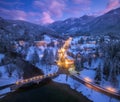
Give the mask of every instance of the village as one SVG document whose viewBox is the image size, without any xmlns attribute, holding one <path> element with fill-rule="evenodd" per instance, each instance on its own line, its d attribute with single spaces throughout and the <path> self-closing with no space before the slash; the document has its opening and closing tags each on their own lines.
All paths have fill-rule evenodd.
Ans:
<svg viewBox="0 0 120 102">
<path fill-rule="evenodd" d="M 68 83 L 72 88 L 74 87 L 77 91 L 81 87 L 75 79 L 74 78 L 75 82 L 74 85 L 71 83 L 73 82 L 70 76 L 68 75 L 77 75 L 77 77 L 88 82 L 95 84 L 105 89 L 106 89 L 112 93 L 115 92 L 115 93 L 119 93 L 120 84 L 119 75 L 114 76 L 113 75 L 111 79 L 108 75 L 108 77 L 104 76 L 108 73 L 105 74 L 105 57 L 104 52 L 100 45 L 104 43 L 109 43 L 111 39 L 110 40 L 109 36 L 105 36 L 104 38 L 100 37 L 96 37 L 96 38 L 88 36 L 82 36 L 73 38 L 71 37 L 66 40 L 58 39 L 45 35 L 41 41 L 35 41 L 32 43 L 21 40 L 16 41 L 12 42 L 12 47 L 11 45 L 12 50 L 10 49 L 12 51 L 21 54 L 22 58 L 38 68 L 43 71 L 44 75 L 52 74 L 53 73 L 57 73 L 59 69 L 63 68 L 64 69 L 60 75 L 54 79 L 52 80 L 63 83 Z M 4 54 L 2 54 L 1 61 L 1 71 L 0 69 L 1 76 L 1 80 L 4 78 L 11 78 L 12 81 L 10 83 L 6 81 L 4 84 L 13 83 L 19 80 L 21 82 L 23 78 L 23 75 L 24 71 L 19 68 L 14 64 L 12 62 L 12 65 L 10 60 L 12 59 L 7 59 Z M 89 89 L 90 88 L 87 88 L 88 92 L 87 92 L 89 95 L 87 97 L 90 95 Z M 85 94 L 86 92 L 84 93 L 85 88 L 84 87 L 83 93 Z M 65 70 L 69 71 L 67 72 L 67 74 Z M 7 71 L 6 75 L 4 73 Z M 117 100 L 113 98 L 113 100 L 115 100 L 116 101 Z M 64 72 L 66 73 L 64 75 L 63 71 Z M 109 96 L 107 99 L 109 100 Z M 98 96 L 101 97 L 101 95 Z M 4 89 L 3 92 L 4 94 Z"/>
</svg>

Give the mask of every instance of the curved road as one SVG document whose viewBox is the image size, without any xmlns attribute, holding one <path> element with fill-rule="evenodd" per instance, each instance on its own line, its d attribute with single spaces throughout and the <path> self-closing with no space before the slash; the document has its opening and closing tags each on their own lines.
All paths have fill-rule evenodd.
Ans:
<svg viewBox="0 0 120 102">
<path fill-rule="evenodd" d="M 110 90 L 102 87 L 98 85 L 91 82 L 90 83 L 88 79 L 88 81 L 86 80 L 85 80 L 76 74 L 71 74 L 71 77 L 81 83 L 90 88 L 94 90 L 102 93 L 112 97 L 116 98 L 120 100 L 120 94 L 116 92 L 113 91 L 115 90 Z"/>
</svg>

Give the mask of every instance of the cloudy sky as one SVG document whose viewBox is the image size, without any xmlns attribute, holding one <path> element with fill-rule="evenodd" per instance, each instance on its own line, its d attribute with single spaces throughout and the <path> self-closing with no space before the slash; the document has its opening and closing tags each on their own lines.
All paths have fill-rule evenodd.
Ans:
<svg viewBox="0 0 120 102">
<path fill-rule="evenodd" d="M 63 20 L 70 17 L 80 17 L 84 15 L 91 15 L 98 16 L 103 14 L 113 9 L 120 7 L 120 0 L 0 0 L 0 16 L 7 19 L 19 20 L 23 20 L 38 24 L 44 24 L 51 23 L 57 20 Z"/>
</svg>

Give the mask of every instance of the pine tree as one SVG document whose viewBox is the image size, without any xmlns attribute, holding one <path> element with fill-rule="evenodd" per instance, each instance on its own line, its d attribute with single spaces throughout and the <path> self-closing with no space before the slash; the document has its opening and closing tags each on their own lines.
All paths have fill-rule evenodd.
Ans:
<svg viewBox="0 0 120 102">
<path fill-rule="evenodd" d="M 81 57 L 79 53 L 76 57 L 75 62 L 75 70 L 77 71 L 81 71 L 83 68 L 83 62 L 82 55 Z"/>
<path fill-rule="evenodd" d="M 48 62 L 50 65 L 54 64 L 55 57 L 52 49 L 50 49 L 48 55 L 48 60 L 49 58 Z"/>
<path fill-rule="evenodd" d="M 41 60 L 42 64 L 48 64 L 48 59 L 49 61 L 48 57 L 49 53 L 47 47 L 44 51 L 44 52 L 43 56 Z"/>
<path fill-rule="evenodd" d="M 88 56 L 88 65 L 91 66 L 92 60 L 91 56 Z"/>
<path fill-rule="evenodd" d="M 109 61 L 107 61 L 104 63 L 103 72 L 104 76 L 105 74 L 105 79 L 108 80 L 109 74 Z"/>
<path fill-rule="evenodd" d="M 100 65 L 99 65 L 96 71 L 95 82 L 96 84 L 100 84 L 101 78 L 101 69 Z"/>
<path fill-rule="evenodd" d="M 36 50 L 35 50 L 33 55 L 32 56 L 32 62 L 34 65 L 39 62 L 39 57 Z"/>
<path fill-rule="evenodd" d="M 110 80 L 111 84 L 115 87 L 119 86 L 118 85 L 118 82 L 117 77 L 115 73 L 114 71 Z"/>
<path fill-rule="evenodd" d="M 83 44 L 84 43 L 84 39 L 82 37 L 78 42 L 78 44 Z"/>
<path fill-rule="evenodd" d="M 108 73 L 107 71 L 108 79 L 109 80 L 111 80 L 113 75 L 118 76 L 116 75 L 120 74 L 120 49 L 119 44 L 120 46 L 120 41 L 112 41 L 108 43 L 108 45 L 107 43 L 103 49 L 105 53 L 105 65 L 104 66 L 108 65 L 107 66 L 107 68 L 104 68 L 104 70 L 107 69 Z M 107 73 L 105 71 L 103 72 Z"/>
</svg>

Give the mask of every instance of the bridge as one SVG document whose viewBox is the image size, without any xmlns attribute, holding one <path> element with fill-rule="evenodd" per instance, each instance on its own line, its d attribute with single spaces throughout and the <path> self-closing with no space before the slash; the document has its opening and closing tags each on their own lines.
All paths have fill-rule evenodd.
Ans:
<svg viewBox="0 0 120 102">
<path fill-rule="evenodd" d="M 110 88 L 104 88 L 96 84 L 92 83 L 92 81 L 88 78 L 83 78 L 79 76 L 77 75 L 79 74 L 68 72 L 70 77 L 85 85 L 85 86 L 90 88 L 94 90 L 107 95 L 111 97 L 113 97 L 119 100 L 120 100 L 120 95 L 115 89 L 108 87 Z M 31 78 L 20 80 L 10 86 L 11 92 L 4 94 L 0 95 L 1 96 L 3 96 L 13 92 L 21 87 L 26 84 L 33 83 L 37 83 L 38 84 L 43 80 L 47 78 L 53 78 L 58 76 L 59 74 L 64 72 L 64 68 L 61 73 L 61 70 L 60 70 L 57 72 L 51 74 L 43 75 L 39 75 Z M 66 69 L 65 72 L 66 74 Z"/>
<path fill-rule="evenodd" d="M 10 89 L 11 87 L 11 92 L 16 90 L 26 84 L 33 83 L 37 83 L 38 84 L 43 80 L 47 78 L 52 78 L 56 77 L 60 74 L 62 73 L 66 74 L 66 72 L 67 72 L 70 77 L 85 85 L 87 87 L 91 88 L 91 89 L 107 95 L 111 97 L 113 97 L 120 100 L 120 94 L 116 89 L 109 87 L 104 88 L 92 82 L 92 80 L 87 77 L 88 78 L 83 78 L 79 76 L 78 75 L 78 74 L 70 72 L 69 71 L 68 73 L 66 69 L 61 69 L 63 70 L 57 70 L 59 71 L 51 74 L 44 75 L 40 75 L 30 78 L 21 80 L 16 82 L 15 84 L 11 85 Z"/>
<path fill-rule="evenodd" d="M 37 83 L 38 84 L 43 80 L 47 78 L 52 78 L 58 75 L 57 71 L 56 73 L 49 74 L 45 75 L 41 75 L 35 76 L 31 78 L 20 80 L 15 83 L 15 84 L 10 87 L 11 91 L 14 91 L 26 84 L 33 83 Z"/>
</svg>

